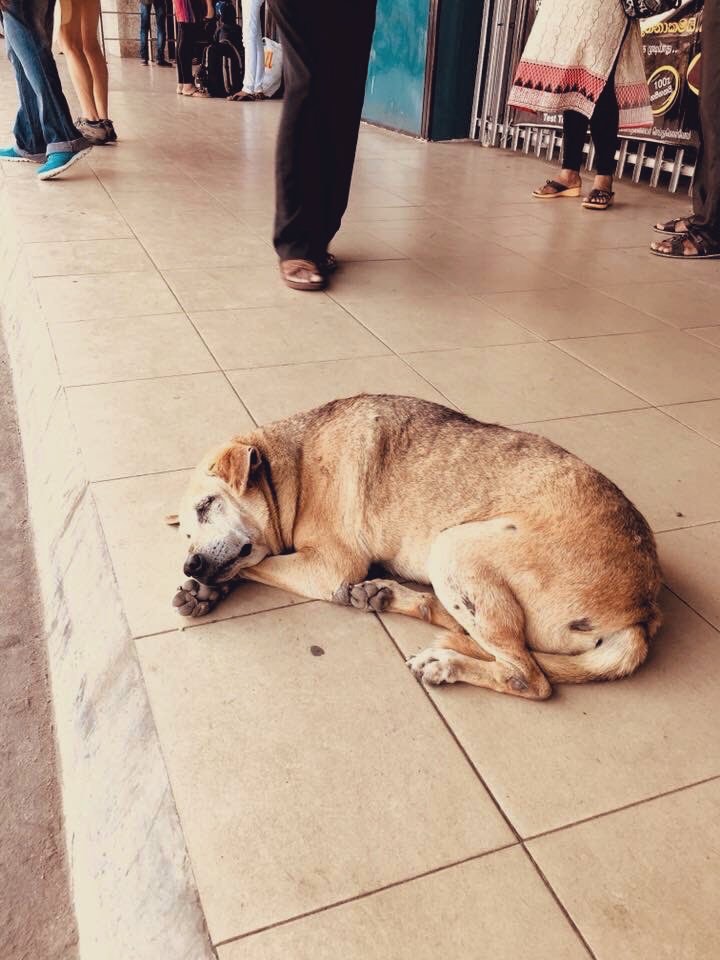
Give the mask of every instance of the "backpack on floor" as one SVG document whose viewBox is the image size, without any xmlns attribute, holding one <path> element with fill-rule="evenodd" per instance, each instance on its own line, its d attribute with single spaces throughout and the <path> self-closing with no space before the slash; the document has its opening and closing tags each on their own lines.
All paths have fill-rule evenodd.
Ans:
<svg viewBox="0 0 720 960">
<path fill-rule="evenodd" d="M 212 97 L 228 97 L 242 89 L 244 67 L 242 53 L 234 44 L 226 39 L 213 41 L 204 51 L 202 65 L 196 77 L 196 85 L 205 90 Z"/>
</svg>

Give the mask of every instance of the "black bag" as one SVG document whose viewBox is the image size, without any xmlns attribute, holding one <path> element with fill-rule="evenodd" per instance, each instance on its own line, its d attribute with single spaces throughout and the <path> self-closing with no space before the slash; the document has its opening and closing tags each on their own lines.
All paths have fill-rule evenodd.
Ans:
<svg viewBox="0 0 720 960">
<path fill-rule="evenodd" d="M 680 0 L 621 0 L 622 5 L 627 16 L 632 19 L 642 19 L 666 13 L 677 8 L 680 4 Z"/>
<path fill-rule="evenodd" d="M 205 49 L 201 68 L 196 76 L 196 85 L 207 92 L 210 97 L 228 97 L 238 92 L 242 88 L 244 68 L 243 59 L 240 49 L 227 39 L 216 40 Z"/>
</svg>

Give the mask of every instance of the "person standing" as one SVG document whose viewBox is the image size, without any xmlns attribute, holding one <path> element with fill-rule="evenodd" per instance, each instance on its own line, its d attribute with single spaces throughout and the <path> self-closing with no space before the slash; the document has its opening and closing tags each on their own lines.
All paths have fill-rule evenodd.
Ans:
<svg viewBox="0 0 720 960">
<path fill-rule="evenodd" d="M 522 110 L 552 114 L 563 112 L 563 153 L 561 174 L 533 192 L 534 197 L 542 200 L 580 196 L 582 184 L 580 175 L 585 141 L 589 123 L 596 152 L 596 175 L 593 188 L 583 202 L 584 208 L 605 211 L 615 199 L 612 189 L 619 128 L 651 127 L 653 121 L 645 75 L 639 20 L 627 18 L 620 0 L 543 0 L 527 41 L 508 100 L 509 105 Z"/>
<path fill-rule="evenodd" d="M 117 141 L 117 135 L 108 114 L 108 72 L 107 63 L 99 42 L 100 0 L 60 0 L 61 13 L 60 42 L 66 58 L 72 82 L 79 100 L 82 114 L 76 121 L 76 125 L 86 139 L 97 145 Z"/>
<path fill-rule="evenodd" d="M 172 65 L 165 59 L 166 35 L 166 6 L 164 0 L 140 0 L 140 59 L 144 65 L 148 65 L 149 57 L 151 7 L 154 7 L 157 27 L 156 46 L 156 65 L 162 67 L 168 67 Z"/>
<path fill-rule="evenodd" d="M 0 160 L 7 161 L 39 163 L 38 177 L 43 180 L 56 177 L 89 152 L 91 146 L 74 125 L 51 51 L 55 0 L 0 0 L 0 10 L 9 58 L 15 72 L 20 104 L 14 128 L 15 146 L 0 149 Z"/>
<path fill-rule="evenodd" d="M 283 50 L 285 92 L 276 152 L 276 207 L 274 243 L 280 262 L 281 277 L 288 286 L 297 290 L 321 290 L 336 262 L 327 248 L 340 227 L 348 201 L 376 14 L 376 0 L 267 0 L 278 27 Z"/>
<path fill-rule="evenodd" d="M 720 0 L 705 0 L 703 10 L 702 35 L 701 76 L 699 97 L 700 117 L 700 142 L 693 187 L 693 216 L 656 224 L 655 229 L 659 232 L 673 235 L 662 240 L 654 241 L 650 247 L 652 253 L 670 258 L 713 259 L 720 258 L 720 64 L 718 57 L 720 49 Z"/>
<path fill-rule="evenodd" d="M 208 96 L 195 88 L 192 63 L 196 43 L 202 41 L 206 35 L 204 31 L 204 22 L 214 19 L 213 0 L 173 0 L 177 27 L 176 57 L 178 81 L 177 93 L 187 96 L 206 97 Z"/>
<path fill-rule="evenodd" d="M 242 4 L 242 30 L 245 61 L 242 90 L 226 99 L 235 101 L 254 100 L 264 100 L 263 83 L 265 66 L 264 61 L 264 48 L 260 14 L 264 0 L 245 0 Z"/>
</svg>

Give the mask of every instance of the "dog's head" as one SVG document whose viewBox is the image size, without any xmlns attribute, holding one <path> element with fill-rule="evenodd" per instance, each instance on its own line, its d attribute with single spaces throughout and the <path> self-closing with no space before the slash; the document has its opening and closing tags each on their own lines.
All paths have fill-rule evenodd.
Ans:
<svg viewBox="0 0 720 960">
<path fill-rule="evenodd" d="M 270 553 L 273 540 L 270 510 L 260 480 L 263 469 L 262 456 L 256 447 L 247 445 L 240 440 L 234 440 L 206 456 L 194 472 L 183 499 L 179 515 L 166 518 L 169 524 L 179 524 L 181 532 L 188 540 L 188 554 L 184 566 L 184 573 L 202 583 L 211 585 L 235 579 L 243 568 L 256 565 Z"/>
</svg>

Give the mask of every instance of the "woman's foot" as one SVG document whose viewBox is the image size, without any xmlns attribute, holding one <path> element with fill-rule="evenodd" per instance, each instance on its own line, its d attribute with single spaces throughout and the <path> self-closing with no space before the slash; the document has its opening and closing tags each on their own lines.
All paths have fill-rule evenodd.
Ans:
<svg viewBox="0 0 720 960">
<path fill-rule="evenodd" d="M 320 291 L 326 286 L 326 278 L 323 274 L 320 266 L 312 261 L 301 259 L 289 259 L 280 261 L 280 270 L 282 278 L 286 285 L 292 289 L 303 291 Z"/>
<path fill-rule="evenodd" d="M 226 98 L 229 101 L 237 102 L 244 101 L 253 101 L 257 99 L 256 95 L 252 93 L 247 91 L 242 90 Z"/>
<path fill-rule="evenodd" d="M 197 89 L 193 84 L 182 84 L 182 95 L 187 97 L 208 98 L 208 94 L 206 91 Z"/>
<path fill-rule="evenodd" d="M 612 189 L 613 181 L 612 176 L 597 175 L 595 178 L 593 188 L 588 195 L 583 200 L 582 206 L 586 209 L 595 210 L 607 210 L 613 203 L 615 194 Z"/>
<path fill-rule="evenodd" d="M 563 196 L 568 197 L 580 197 L 582 182 L 579 172 L 565 169 L 562 169 L 555 180 L 547 180 L 543 186 L 533 191 L 533 197 L 540 199 L 549 199 Z"/>
</svg>

